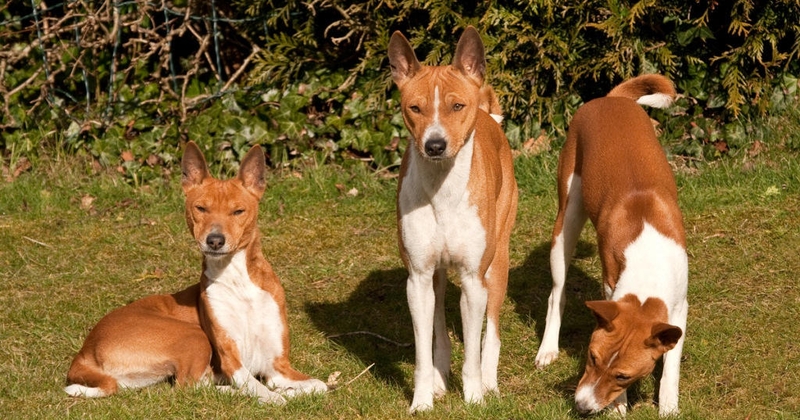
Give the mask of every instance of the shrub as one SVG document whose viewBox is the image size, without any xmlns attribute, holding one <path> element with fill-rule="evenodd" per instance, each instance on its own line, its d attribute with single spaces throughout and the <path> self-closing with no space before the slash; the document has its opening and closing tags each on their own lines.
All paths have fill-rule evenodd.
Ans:
<svg viewBox="0 0 800 420">
<path fill-rule="evenodd" d="M 407 134 L 397 113 L 398 95 L 387 70 L 386 50 L 391 32 L 401 29 L 409 38 L 421 59 L 430 64 L 449 62 L 455 44 L 465 25 L 476 25 L 486 44 L 490 84 L 495 86 L 506 114 L 505 129 L 514 148 L 542 135 L 560 140 L 576 108 L 587 99 L 603 95 L 623 79 L 642 73 L 661 72 L 674 80 L 682 97 L 668 113 L 656 112 L 669 151 L 701 161 L 745 149 L 760 136 L 750 126 L 770 111 L 784 109 L 796 99 L 800 67 L 800 3 L 788 1 L 733 0 L 729 2 L 664 0 L 502 1 L 448 1 L 238 0 L 228 4 L 176 1 L 164 3 L 71 1 L 49 7 L 13 0 L 0 7 L 0 91 L 2 95 L 1 150 L 6 165 L 49 149 L 87 154 L 104 166 L 116 168 L 136 183 L 161 177 L 177 160 L 182 142 L 192 138 L 204 147 L 213 166 L 221 171 L 234 170 L 239 154 L 253 143 L 266 144 L 272 166 L 331 162 L 368 162 L 375 170 L 396 166 Z"/>
</svg>

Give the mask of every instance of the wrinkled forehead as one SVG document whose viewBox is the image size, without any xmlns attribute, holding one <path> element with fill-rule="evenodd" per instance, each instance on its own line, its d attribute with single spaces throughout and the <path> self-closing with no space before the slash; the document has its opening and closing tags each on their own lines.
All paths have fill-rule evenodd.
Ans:
<svg viewBox="0 0 800 420">
<path fill-rule="evenodd" d="M 471 97 L 475 96 L 480 87 L 476 82 L 469 78 L 464 76 L 458 70 L 451 66 L 434 66 L 430 67 L 425 67 L 408 82 L 407 86 L 403 89 L 401 93 L 403 101 L 414 100 L 425 100 L 433 103 L 435 94 L 438 93 L 440 100 L 445 100 L 449 95 L 458 94 L 466 94 L 465 96 Z"/>
<path fill-rule="evenodd" d="M 207 178 L 201 185 L 189 191 L 186 196 L 186 204 L 201 203 L 207 206 L 216 205 L 226 207 L 240 205 L 251 205 L 258 202 L 258 198 L 254 196 L 243 186 L 241 181 L 237 179 L 219 180 L 211 178 Z"/>
</svg>

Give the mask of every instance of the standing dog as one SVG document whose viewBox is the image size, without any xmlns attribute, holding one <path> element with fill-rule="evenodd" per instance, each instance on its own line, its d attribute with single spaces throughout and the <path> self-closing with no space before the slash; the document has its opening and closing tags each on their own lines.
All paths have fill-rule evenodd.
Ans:
<svg viewBox="0 0 800 420">
<path fill-rule="evenodd" d="M 571 123 L 567 139 L 560 156 L 558 171 L 559 208 L 553 233 L 551 260 L 553 287 L 549 298 L 545 332 L 536 359 L 537 366 L 541 368 L 553 362 L 558 355 L 558 337 L 564 306 L 564 286 L 566 273 L 581 230 L 588 217 L 595 226 L 607 300 L 586 302 L 597 319 L 597 326 L 591 338 L 585 371 L 576 391 L 576 406 L 581 413 L 597 412 L 613 402 L 616 410 L 624 414 L 627 408 L 626 390 L 629 385 L 652 372 L 657 358 L 665 356 L 659 395 L 660 415 L 666 415 L 678 412 L 678 388 L 680 361 L 688 310 L 687 296 L 688 264 L 682 216 L 677 203 L 677 190 L 672 173 L 648 116 L 637 103 L 658 107 L 668 107 L 676 94 L 670 81 L 659 75 L 646 75 L 629 80 L 613 89 L 606 97 L 590 101 L 579 109 Z"/>
<path fill-rule="evenodd" d="M 138 388 L 173 378 L 178 385 L 207 381 L 213 371 L 220 380 L 266 403 L 284 403 L 284 395 L 327 391 L 326 385 L 293 369 L 289 362 L 289 340 L 283 287 L 262 253 L 257 220 L 259 201 L 265 189 L 265 167 L 263 151 L 255 145 L 243 159 L 238 178 L 222 181 L 210 177 L 203 154 L 192 141 L 185 149 L 182 161 L 182 187 L 186 196 L 185 213 L 188 227 L 203 253 L 203 269 L 199 283 L 173 295 L 157 295 L 144 298 L 109 313 L 92 330 L 73 361 L 67 376 L 66 393 L 75 396 L 100 397 L 114 394 L 119 387 Z M 267 379 L 270 389 L 258 380 L 257 376 Z"/>
<path fill-rule="evenodd" d="M 469 402 L 481 402 L 485 391 L 497 391 L 497 370 L 500 346 L 499 331 L 499 314 L 507 286 L 509 262 L 508 247 L 517 207 L 517 190 L 510 147 L 500 125 L 481 108 L 492 110 L 492 100 L 482 88 L 485 74 L 484 46 L 476 30 L 469 26 L 460 37 L 452 65 L 431 67 L 419 64 L 411 46 L 401 33 L 395 31 L 388 46 L 392 76 L 401 93 L 402 115 L 412 138 L 402 161 L 397 200 L 398 235 L 401 257 L 409 272 L 407 295 L 415 335 L 416 358 L 412 412 L 432 409 L 434 395 L 444 394 L 450 369 L 451 346 L 445 322 L 444 303 L 448 267 L 454 267 L 461 276 L 461 308 L 465 355 L 462 375 L 464 399 Z M 481 338 L 484 315 L 488 319 L 482 350 Z"/>
</svg>

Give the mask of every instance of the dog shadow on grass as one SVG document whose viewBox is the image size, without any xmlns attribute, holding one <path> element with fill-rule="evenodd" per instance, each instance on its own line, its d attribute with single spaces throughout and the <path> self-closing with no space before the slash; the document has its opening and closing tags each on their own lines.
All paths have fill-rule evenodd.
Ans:
<svg viewBox="0 0 800 420">
<path fill-rule="evenodd" d="M 596 255 L 596 247 L 594 243 L 579 241 L 576 248 L 573 261 L 568 270 L 565 288 L 565 305 L 559 337 L 559 349 L 570 357 L 579 359 L 582 365 L 585 361 L 589 339 L 596 322 L 591 312 L 583 303 L 588 300 L 603 299 L 603 293 L 599 279 L 595 279 L 574 265 L 574 261 Z M 510 270 L 507 297 L 520 319 L 535 330 L 538 341 L 535 346 L 529 349 L 532 360 L 538 350 L 545 329 L 549 298 L 552 287 L 552 280 L 550 268 L 550 258 L 551 242 L 547 241 L 541 243 L 532 250 L 522 264 Z M 572 373 L 569 377 L 556 384 L 557 391 L 568 399 L 573 399 L 575 389 L 582 373 L 582 369 Z"/>
<path fill-rule="evenodd" d="M 318 329 L 361 361 L 366 366 L 376 363 L 371 372 L 378 380 L 402 389 L 410 400 L 413 393 L 413 375 L 405 373 L 414 363 L 414 337 L 406 295 L 407 270 L 402 267 L 374 271 L 361 281 L 344 302 L 312 302 L 305 305 L 306 313 Z M 510 270 L 507 296 L 517 314 L 528 326 L 532 326 L 540 340 L 544 331 L 547 302 L 552 284 L 549 266 L 550 242 L 540 244 L 531 251 L 523 263 Z M 595 322 L 589 310 L 583 304 L 584 300 L 600 299 L 602 295 L 599 282 L 572 265 L 568 271 L 566 307 L 560 337 L 560 346 L 570 357 L 582 357 Z M 459 307 L 460 289 L 451 272 L 445 300 L 446 321 L 453 340 L 462 341 L 461 315 Z M 575 376 L 559 385 L 559 391 L 571 397 L 581 372 L 575 372 Z M 579 242 L 575 258 L 581 258 L 594 252 L 593 244 Z M 455 372 L 451 376 L 449 389 L 460 389 L 460 374 Z M 453 359 L 463 358 L 454 351 Z M 537 347 L 529 349 L 534 355 Z"/>
</svg>

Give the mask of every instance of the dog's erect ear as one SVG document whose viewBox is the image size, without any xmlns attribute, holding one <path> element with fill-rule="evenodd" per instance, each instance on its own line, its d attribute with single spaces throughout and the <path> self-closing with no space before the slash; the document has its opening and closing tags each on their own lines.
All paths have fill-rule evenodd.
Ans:
<svg viewBox="0 0 800 420">
<path fill-rule="evenodd" d="M 613 301 L 603 300 L 599 300 L 597 301 L 588 301 L 584 303 L 588 308 L 592 310 L 597 320 L 598 326 L 608 331 L 613 331 L 612 321 L 619 315 L 619 308 L 617 303 Z"/>
<path fill-rule="evenodd" d="M 238 177 L 241 181 L 244 187 L 260 198 L 266 187 L 266 182 L 265 177 L 266 173 L 265 156 L 263 151 L 259 145 L 255 145 L 248 152 L 243 159 L 241 163 Z"/>
<path fill-rule="evenodd" d="M 399 31 L 395 31 L 390 40 L 388 50 L 389 59 L 392 77 L 394 81 L 399 87 L 407 81 L 417 73 L 421 67 L 419 62 L 416 57 L 412 47 L 406 38 Z"/>
<path fill-rule="evenodd" d="M 646 340 L 645 344 L 649 347 L 656 348 L 659 352 L 663 353 L 675 347 L 682 335 L 682 330 L 678 327 L 664 323 L 655 323 L 651 330 L 651 337 Z"/>
<path fill-rule="evenodd" d="M 183 190 L 185 192 L 197 185 L 200 185 L 205 178 L 209 176 L 206 162 L 202 152 L 194 142 L 190 141 L 185 147 L 181 163 L 182 175 L 181 181 Z"/>
<path fill-rule="evenodd" d="M 485 77 L 486 66 L 484 45 L 476 29 L 469 25 L 462 34 L 457 46 L 452 65 L 469 77 L 477 81 L 479 85 L 482 85 Z"/>
</svg>

